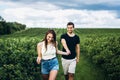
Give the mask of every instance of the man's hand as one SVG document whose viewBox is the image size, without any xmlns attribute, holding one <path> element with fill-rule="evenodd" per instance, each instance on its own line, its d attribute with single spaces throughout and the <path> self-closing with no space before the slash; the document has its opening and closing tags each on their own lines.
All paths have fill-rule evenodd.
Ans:
<svg viewBox="0 0 120 80">
<path fill-rule="evenodd" d="M 79 62 L 79 58 L 77 58 L 76 60 L 77 64 Z"/>
</svg>

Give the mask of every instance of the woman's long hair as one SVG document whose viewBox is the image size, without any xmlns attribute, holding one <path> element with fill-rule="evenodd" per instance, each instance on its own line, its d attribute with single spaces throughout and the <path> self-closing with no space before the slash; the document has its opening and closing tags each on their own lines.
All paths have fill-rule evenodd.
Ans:
<svg viewBox="0 0 120 80">
<path fill-rule="evenodd" d="M 54 30 L 48 30 L 45 35 L 45 38 L 42 40 L 45 41 L 45 47 L 47 52 L 47 44 L 48 44 L 47 40 L 47 36 L 50 32 L 53 36 L 52 44 L 53 43 L 56 49 L 56 34 Z"/>
</svg>

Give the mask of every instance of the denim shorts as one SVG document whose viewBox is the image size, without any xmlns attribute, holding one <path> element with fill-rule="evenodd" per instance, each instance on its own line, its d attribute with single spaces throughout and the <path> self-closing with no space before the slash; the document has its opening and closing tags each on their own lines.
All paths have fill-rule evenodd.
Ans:
<svg viewBox="0 0 120 80">
<path fill-rule="evenodd" d="M 50 74 L 48 73 L 52 70 L 59 70 L 59 68 L 58 59 L 56 57 L 48 60 L 42 60 L 41 65 L 41 73 L 44 74 Z"/>
</svg>

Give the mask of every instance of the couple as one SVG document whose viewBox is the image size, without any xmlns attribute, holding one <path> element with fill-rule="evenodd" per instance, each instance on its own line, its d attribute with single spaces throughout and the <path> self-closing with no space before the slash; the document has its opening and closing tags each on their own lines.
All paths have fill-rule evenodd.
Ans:
<svg viewBox="0 0 120 80">
<path fill-rule="evenodd" d="M 75 70 L 76 66 L 77 65 L 75 64 L 79 62 L 80 50 L 80 40 L 78 36 L 73 33 L 74 29 L 74 23 L 70 22 L 68 22 L 67 27 L 67 33 L 66 33 L 62 35 L 61 36 L 61 42 L 63 47 L 62 51 L 58 50 L 57 46 L 58 44 L 56 40 L 56 35 L 54 31 L 55 30 L 50 30 L 47 32 L 43 41 L 37 44 L 37 54 L 38 52 L 37 63 L 40 64 L 41 62 L 41 71 L 43 80 L 55 80 L 59 69 L 59 65 L 58 60 L 55 53 L 63 55 L 62 56 L 62 60 L 61 58 L 62 62 L 63 70 L 64 70 L 65 80 L 73 80 L 74 78 Z"/>
</svg>

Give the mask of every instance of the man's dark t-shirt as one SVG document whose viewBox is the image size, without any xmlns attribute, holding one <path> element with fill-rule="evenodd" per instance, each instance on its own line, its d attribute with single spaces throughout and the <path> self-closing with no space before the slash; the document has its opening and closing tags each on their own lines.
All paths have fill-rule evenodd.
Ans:
<svg viewBox="0 0 120 80">
<path fill-rule="evenodd" d="M 67 33 L 62 35 L 61 34 L 61 39 L 59 40 L 64 39 L 65 39 L 67 45 L 71 53 L 70 55 L 63 55 L 61 56 L 65 59 L 74 59 L 76 56 L 76 44 L 79 44 L 80 42 L 80 40 L 78 36 L 76 35 L 72 37 L 70 37 Z M 66 49 L 65 51 L 64 46 L 62 50 L 62 51 L 66 52 Z"/>
</svg>

